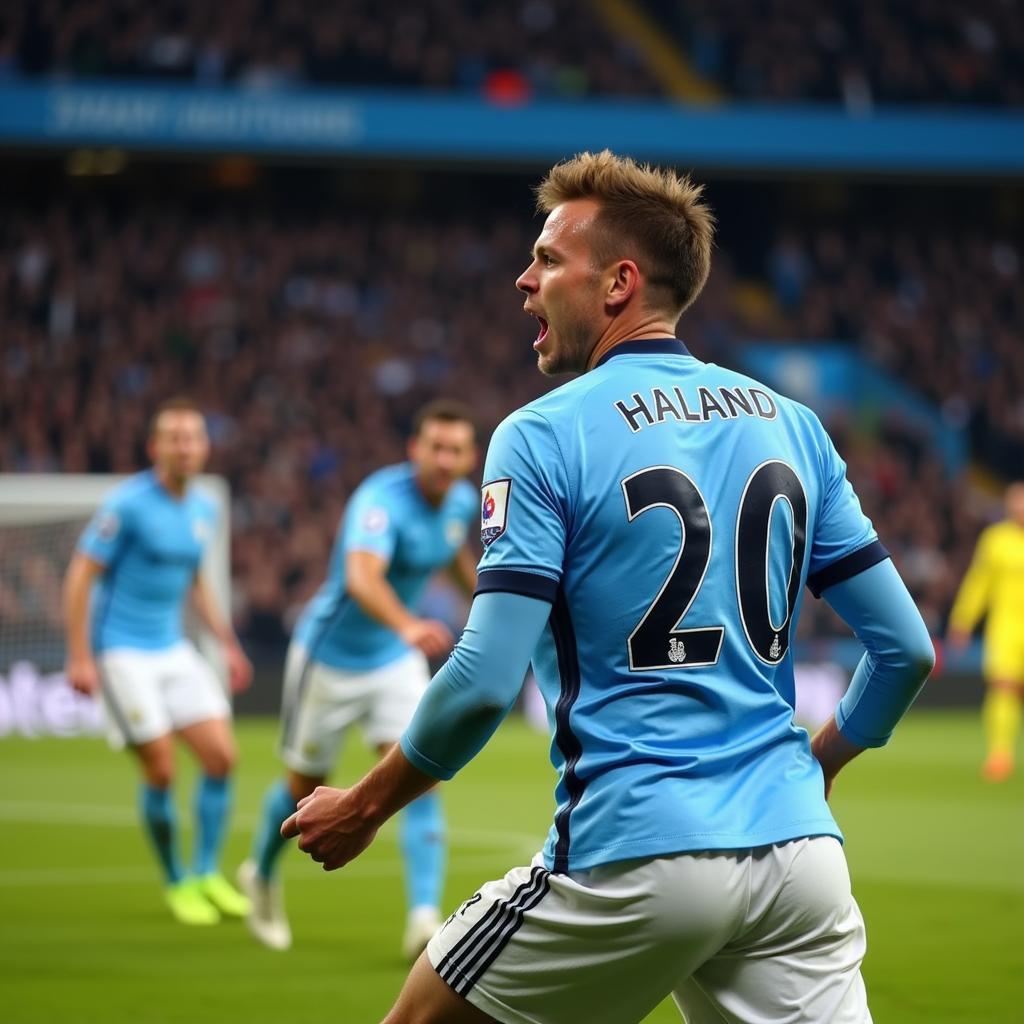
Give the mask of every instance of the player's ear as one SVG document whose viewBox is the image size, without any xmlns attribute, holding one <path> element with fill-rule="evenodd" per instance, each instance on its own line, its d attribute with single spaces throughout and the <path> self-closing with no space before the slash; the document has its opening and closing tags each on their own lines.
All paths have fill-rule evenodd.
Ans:
<svg viewBox="0 0 1024 1024">
<path fill-rule="evenodd" d="M 605 302 L 619 311 L 636 291 L 640 281 L 639 269 L 633 260 L 621 260 L 610 266 L 607 280 Z"/>
</svg>

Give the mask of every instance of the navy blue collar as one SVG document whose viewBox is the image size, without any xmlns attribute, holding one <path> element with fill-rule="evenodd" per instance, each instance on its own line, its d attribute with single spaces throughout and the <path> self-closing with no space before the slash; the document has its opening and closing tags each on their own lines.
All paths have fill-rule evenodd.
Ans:
<svg viewBox="0 0 1024 1024">
<path fill-rule="evenodd" d="M 676 338 L 658 338 L 641 340 L 625 341 L 616 345 L 602 356 L 595 365 L 595 369 L 614 357 L 625 355 L 637 355 L 660 354 L 687 356 L 691 355 L 683 342 Z"/>
</svg>

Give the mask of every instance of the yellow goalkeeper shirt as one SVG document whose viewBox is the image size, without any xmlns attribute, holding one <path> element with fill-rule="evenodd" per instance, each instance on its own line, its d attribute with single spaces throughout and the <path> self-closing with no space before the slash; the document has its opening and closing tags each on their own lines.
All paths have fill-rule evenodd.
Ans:
<svg viewBox="0 0 1024 1024">
<path fill-rule="evenodd" d="M 1024 527 L 1009 519 L 989 527 L 981 534 L 971 564 L 958 593 L 950 618 L 951 628 L 971 632 L 984 612 L 988 612 L 985 634 L 986 643 L 1015 643 L 1024 631 Z"/>
</svg>

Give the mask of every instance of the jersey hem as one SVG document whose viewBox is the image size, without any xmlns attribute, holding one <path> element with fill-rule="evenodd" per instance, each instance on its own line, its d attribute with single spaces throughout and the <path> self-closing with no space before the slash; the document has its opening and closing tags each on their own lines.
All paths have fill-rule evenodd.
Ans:
<svg viewBox="0 0 1024 1024">
<path fill-rule="evenodd" d="M 348 662 L 325 657 L 322 650 L 318 650 L 311 657 L 312 661 L 334 670 L 355 674 L 375 671 L 401 660 L 410 654 L 415 648 L 408 646 L 379 661 L 375 659 L 365 659 Z M 293 642 L 302 647 L 309 653 L 313 646 L 305 639 L 293 639 Z"/>
<path fill-rule="evenodd" d="M 105 644 L 102 640 L 93 640 L 93 655 L 108 654 L 123 650 L 150 653 L 155 653 L 167 651 L 179 646 L 184 643 L 190 643 L 189 638 L 183 635 L 165 643 L 153 644 L 117 641 Z"/>
<path fill-rule="evenodd" d="M 421 772 L 441 781 L 448 781 L 453 778 L 456 772 L 445 767 L 428 758 L 417 749 L 407 735 L 403 734 L 398 741 L 403 753 L 409 762 Z"/>
<path fill-rule="evenodd" d="M 568 871 L 584 870 L 619 861 L 710 851 L 745 850 L 823 835 L 832 836 L 842 843 L 844 838 L 837 825 L 831 820 L 817 818 L 795 823 L 784 828 L 752 833 L 701 832 L 666 836 L 607 846 L 581 852 L 574 850 L 569 853 Z M 546 847 L 542 854 L 545 865 L 551 871 L 554 859 Z"/>
<path fill-rule="evenodd" d="M 843 707 L 841 700 L 835 712 L 836 725 L 840 733 L 848 740 L 858 746 L 868 749 L 875 749 L 887 745 L 892 735 L 892 731 L 880 738 L 870 736 L 849 725 L 849 721 L 855 711 L 847 712 Z"/>
</svg>

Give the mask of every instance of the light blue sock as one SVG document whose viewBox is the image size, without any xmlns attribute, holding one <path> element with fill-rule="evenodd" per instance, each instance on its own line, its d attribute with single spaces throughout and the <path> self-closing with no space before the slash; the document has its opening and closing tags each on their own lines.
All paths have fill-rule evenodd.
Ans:
<svg viewBox="0 0 1024 1024">
<path fill-rule="evenodd" d="M 408 805 L 402 813 L 400 829 L 400 841 L 405 870 L 408 904 L 410 908 L 426 905 L 440 907 L 446 854 L 445 827 L 440 797 L 436 792 L 429 792 Z"/>
<path fill-rule="evenodd" d="M 280 834 L 281 825 L 296 809 L 296 802 L 293 798 L 286 782 L 280 779 L 268 789 L 264 799 L 262 820 L 254 839 L 252 856 L 256 863 L 260 877 L 269 882 L 273 877 L 279 855 L 287 841 Z"/>
<path fill-rule="evenodd" d="M 212 874 L 218 870 L 221 851 L 226 834 L 226 826 L 231 804 L 230 782 L 228 778 L 215 778 L 203 775 L 199 780 L 196 787 L 194 807 L 196 822 L 194 868 L 196 875 Z"/>
<path fill-rule="evenodd" d="M 184 876 L 177 854 L 176 831 L 176 814 L 171 790 L 152 787 L 147 783 L 143 783 L 140 790 L 140 807 L 146 832 L 149 836 L 168 881 L 172 884 L 179 882 Z"/>
</svg>

